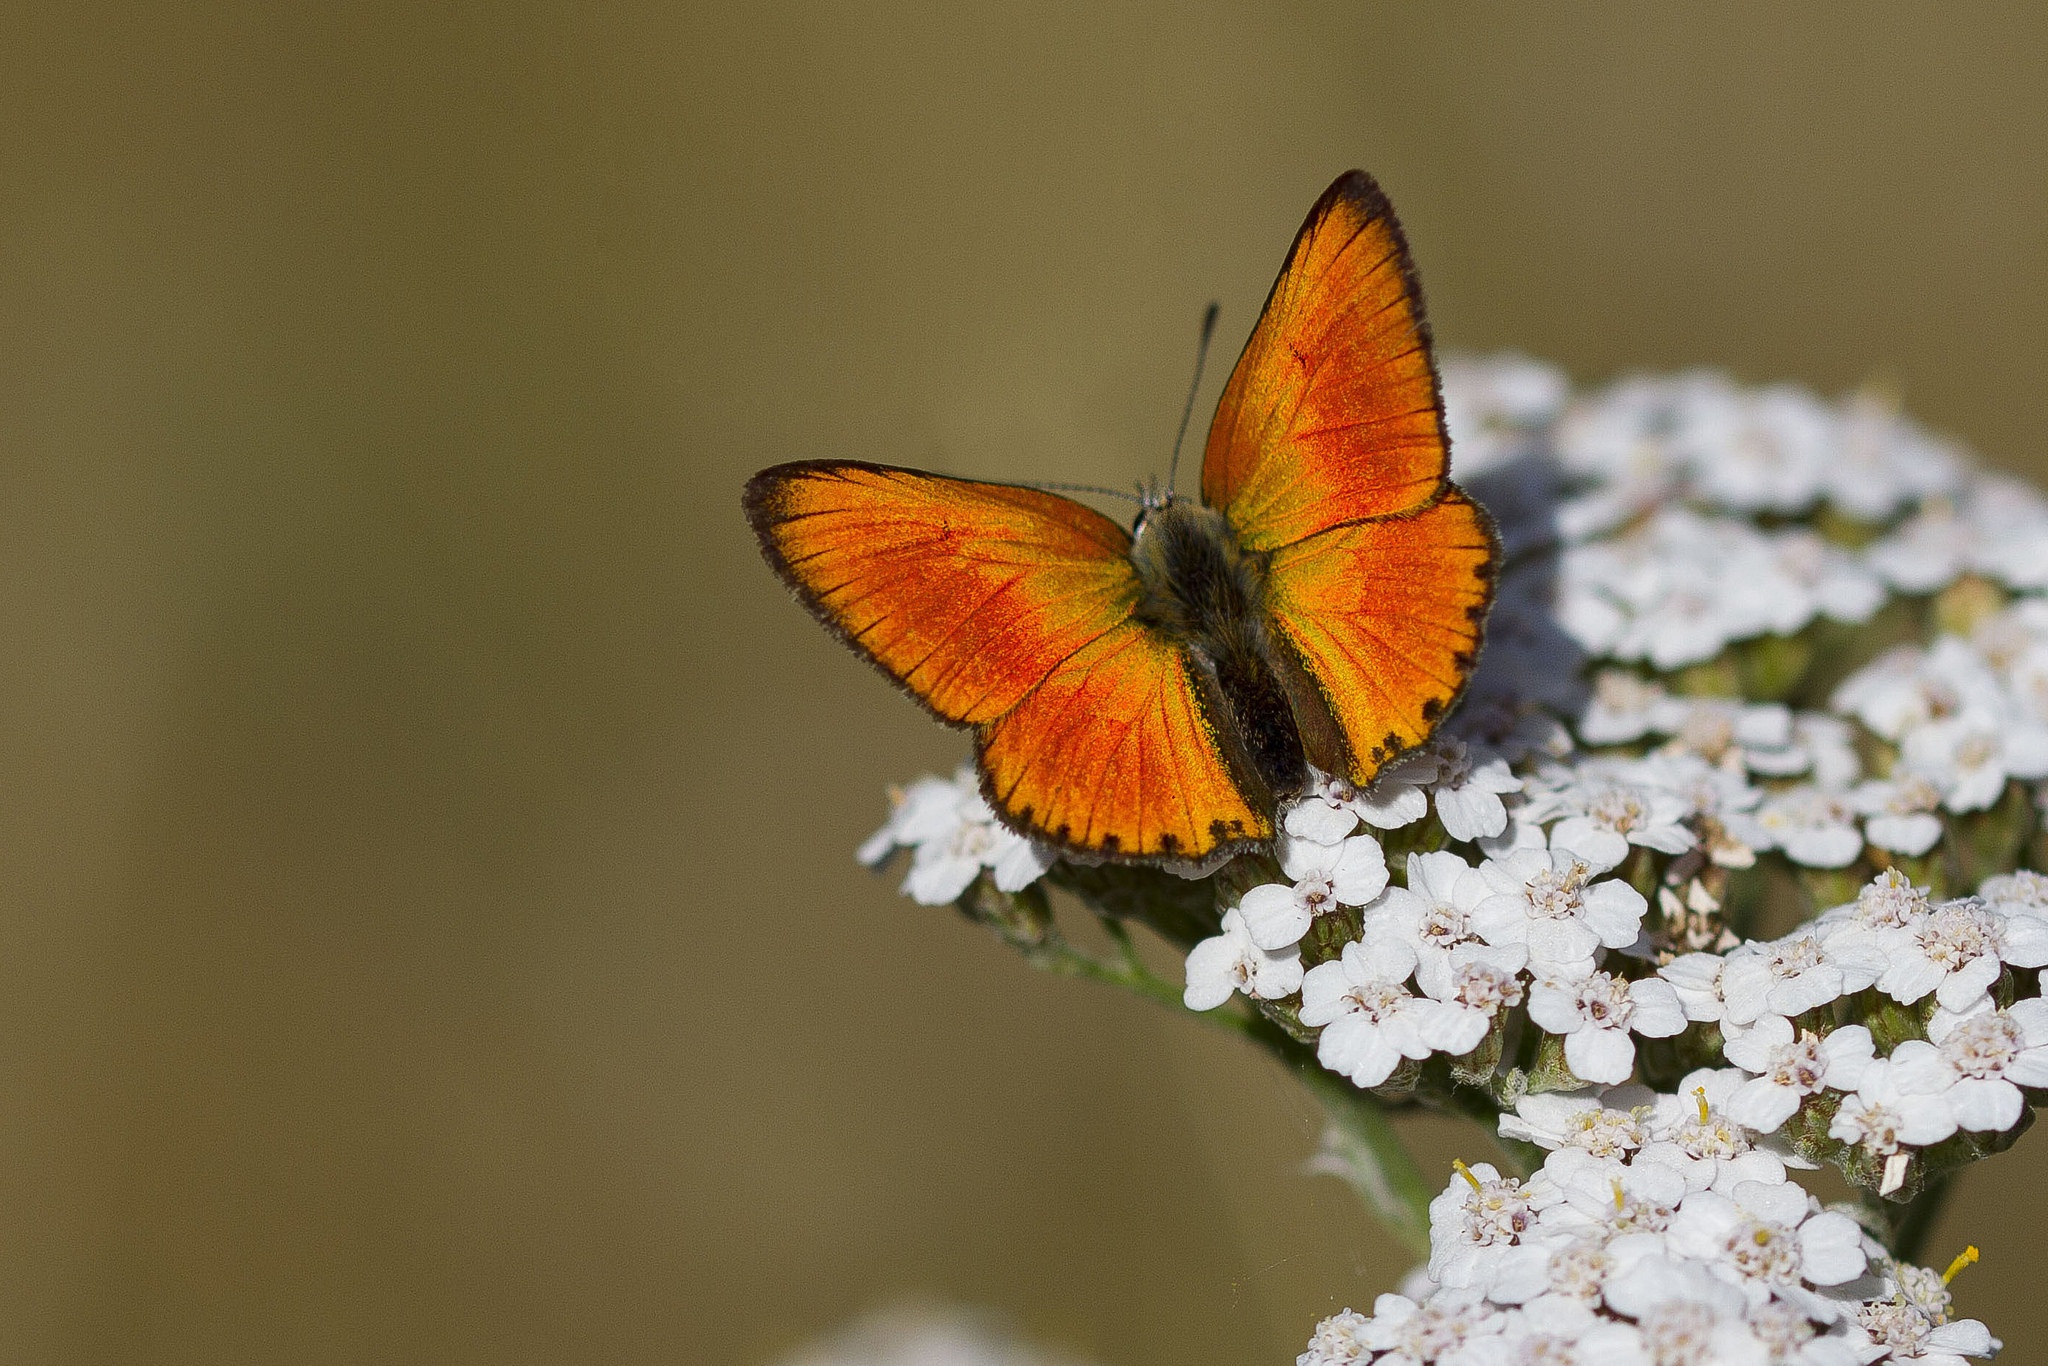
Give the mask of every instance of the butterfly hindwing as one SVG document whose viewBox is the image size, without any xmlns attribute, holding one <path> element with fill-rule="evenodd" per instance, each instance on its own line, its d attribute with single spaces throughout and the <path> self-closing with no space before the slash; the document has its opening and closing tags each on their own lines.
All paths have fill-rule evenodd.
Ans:
<svg viewBox="0 0 2048 1366">
<path fill-rule="evenodd" d="M 1490 521 L 1477 505 L 1455 488 L 1449 488 L 1423 510 L 1335 527 L 1273 552 L 1267 584 L 1269 620 L 1314 681 L 1351 750 L 1351 778 L 1361 783 L 1398 754 L 1423 742 L 1458 697 L 1474 665 L 1493 585 L 1496 544 Z"/>
<path fill-rule="evenodd" d="M 1417 509 L 1434 498 L 1447 473 L 1448 450 L 1426 322 L 1406 242 L 1383 192 L 1367 174 L 1355 170 L 1338 179 L 1320 198 L 1300 230 L 1219 403 L 1204 455 L 1203 500 L 1226 513 L 1247 550 L 1272 550 L 1341 523 Z"/>
<path fill-rule="evenodd" d="M 1136 858 L 1201 858 L 1221 845 L 1271 837 L 1271 824 L 1239 787 L 1203 691 L 1184 649 L 1132 618 L 1140 595 L 1127 532 L 1095 511 L 1053 493 L 852 462 L 802 462 L 764 470 L 749 483 L 744 505 L 768 559 L 818 618 L 946 721 L 978 728 L 985 793 L 1010 824 L 1065 847 Z"/>
<path fill-rule="evenodd" d="M 1131 621 L 1108 633 L 1064 663 L 1009 714 L 984 729 L 979 756 L 990 804 L 1063 846 L 1122 857 L 1202 859 L 1222 848 L 1270 839 L 1269 798 L 1250 800 L 1228 761 L 1210 701 L 1185 652 L 1144 626 Z"/>
</svg>

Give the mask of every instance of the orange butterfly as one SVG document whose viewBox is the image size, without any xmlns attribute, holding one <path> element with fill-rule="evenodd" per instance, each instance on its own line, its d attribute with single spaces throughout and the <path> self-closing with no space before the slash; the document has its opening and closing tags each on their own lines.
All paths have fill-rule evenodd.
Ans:
<svg viewBox="0 0 2048 1366">
<path fill-rule="evenodd" d="M 1123 859 L 1199 859 L 1273 839 L 1277 802 L 1306 788 L 1309 764 L 1362 785 L 1394 757 L 1424 741 L 1459 695 L 1473 668 L 1494 580 L 1497 545 L 1488 516 L 1447 480 L 1448 446 L 1427 324 L 1405 240 L 1382 190 L 1359 170 L 1339 177 L 1309 212 L 1219 403 L 1205 450 L 1200 503 L 1168 493 L 1148 495 L 1132 530 L 1053 492 L 848 461 L 804 461 L 765 469 L 749 482 L 743 503 L 767 559 L 814 615 L 946 722 L 975 728 L 983 793 L 1007 825 L 1065 849 Z"/>
</svg>

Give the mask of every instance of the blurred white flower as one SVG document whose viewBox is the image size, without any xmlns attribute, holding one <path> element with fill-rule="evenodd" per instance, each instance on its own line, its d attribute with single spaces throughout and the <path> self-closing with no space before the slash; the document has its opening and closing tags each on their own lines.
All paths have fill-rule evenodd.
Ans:
<svg viewBox="0 0 2048 1366">
<path fill-rule="evenodd" d="M 897 796 L 888 822 L 859 847 L 857 856 L 864 865 L 878 868 L 899 846 L 912 849 L 912 861 L 902 891 L 920 904 L 945 905 L 957 899 L 986 867 L 1000 890 L 1016 893 L 1038 879 L 1057 858 L 1050 848 L 1002 827 L 979 791 L 974 769 L 963 766 L 951 781 L 928 775 Z"/>
</svg>

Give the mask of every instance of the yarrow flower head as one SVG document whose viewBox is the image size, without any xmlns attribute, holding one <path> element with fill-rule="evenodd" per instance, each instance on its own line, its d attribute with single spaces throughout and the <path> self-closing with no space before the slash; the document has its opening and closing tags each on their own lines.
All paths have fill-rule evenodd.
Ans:
<svg viewBox="0 0 2048 1366">
<path fill-rule="evenodd" d="M 872 865 L 908 850 L 907 895 L 960 908 L 1045 966 L 1171 999 L 1153 964 L 1160 953 L 1184 954 L 1178 996 L 1311 1076 L 1333 1119 L 1317 1169 L 1338 1173 L 1430 1251 L 1426 1275 L 1318 1327 L 1301 1366 L 1421 1366 L 1942 1363 L 1998 1350 L 1984 1324 L 1958 1316 L 1944 1276 L 1909 1263 L 1797 1184 L 1797 1172 L 1830 1164 L 1854 1189 L 1869 1229 L 1900 1228 L 1899 1203 L 1937 1200 L 1950 1174 L 2009 1145 L 2048 1086 L 2048 872 L 2026 866 L 2048 850 L 2048 496 L 1981 469 L 1873 390 L 1831 401 L 1790 386 L 1745 387 L 1718 375 L 1637 376 L 1586 391 L 1534 361 L 1505 358 L 1449 363 L 1442 374 L 1455 477 L 1494 517 L 1501 551 L 1483 652 L 1436 682 L 1463 692 L 1442 716 L 1360 745 L 1333 720 L 1381 710 L 1388 698 L 1311 697 L 1321 674 L 1275 680 L 1302 707 L 1300 749 L 1339 769 L 1284 781 L 1227 744 L 1232 771 L 1271 796 L 1272 840 L 1191 866 L 1056 852 L 999 819 L 970 769 L 912 784 L 859 856 Z M 1497 1120 L 1502 1163 L 1461 1165 L 1424 1216 L 1405 1167 L 1375 1147 L 1389 1098 Z"/>
</svg>

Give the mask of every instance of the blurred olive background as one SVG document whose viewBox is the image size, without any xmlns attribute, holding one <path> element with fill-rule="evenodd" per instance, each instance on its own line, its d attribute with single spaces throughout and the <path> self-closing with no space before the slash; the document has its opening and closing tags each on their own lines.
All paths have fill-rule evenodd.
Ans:
<svg viewBox="0 0 2048 1366">
<path fill-rule="evenodd" d="M 1038 1337 L 1111 1366 L 1290 1360 L 1318 1316 L 1386 1288 L 1402 1268 L 1338 1185 L 1299 1173 L 1317 1124 L 1287 1079 L 1195 1023 L 1081 983 L 1041 978 L 950 913 L 912 906 L 849 857 L 886 810 L 882 789 L 965 752 L 803 617 L 757 560 L 736 506 L 743 476 L 779 459 L 844 455 L 977 475 L 1122 483 L 1164 466 L 1203 303 L 1224 303 L 1220 352 L 1234 354 L 1300 216 L 1335 172 L 1363 164 L 1383 179 L 1410 229 L 1443 345 L 1554 357 L 1582 377 L 1700 362 L 1837 390 L 1878 375 L 1997 464 L 2048 475 L 2048 24 L 2037 7 L 1230 4 L 265 5 L 25 6 L 0 16 L 0 1152 L 0 1360 L 32 1362 L 760 1362 L 865 1307 L 917 1295 L 996 1306 Z M 2027 1361 L 2048 1345 L 2037 1223 L 2048 1168 L 2037 1139 L 1968 1181 L 1933 1243 L 1985 1247 L 1961 1291 Z M 1428 1129 L 1433 1171 L 1482 1139 Z"/>
</svg>

